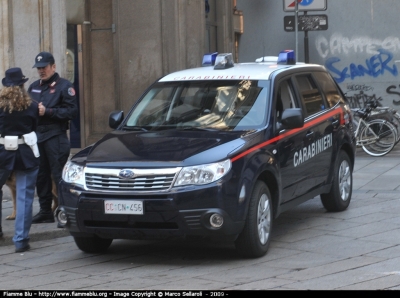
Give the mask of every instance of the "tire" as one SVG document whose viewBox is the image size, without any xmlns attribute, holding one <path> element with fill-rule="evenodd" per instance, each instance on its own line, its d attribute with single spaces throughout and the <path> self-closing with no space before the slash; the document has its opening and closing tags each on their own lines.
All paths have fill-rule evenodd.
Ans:
<svg viewBox="0 0 400 298">
<path fill-rule="evenodd" d="M 244 228 L 236 240 L 235 245 L 238 252 L 245 257 L 254 258 L 260 257 L 266 254 L 269 247 L 272 228 L 273 216 L 272 200 L 268 187 L 262 181 L 257 181 L 251 195 L 249 208 Z"/>
<path fill-rule="evenodd" d="M 362 140 L 377 136 L 380 138 L 377 141 L 371 144 L 366 145 L 362 145 L 363 150 L 368 154 L 372 156 L 381 156 L 385 155 L 391 151 L 395 145 L 397 141 L 397 133 L 396 129 L 393 125 L 386 121 L 377 119 L 370 121 L 366 127 L 361 131 L 360 136 Z"/>
<path fill-rule="evenodd" d="M 112 243 L 113 239 L 106 239 L 95 236 L 93 237 L 74 237 L 74 240 L 78 248 L 83 251 L 89 253 L 101 253 L 106 251 Z"/>
<path fill-rule="evenodd" d="M 348 155 L 341 149 L 335 165 L 334 173 L 333 182 L 330 192 L 325 194 L 320 195 L 322 203 L 326 210 L 332 212 L 337 212 L 345 210 L 349 205 L 351 200 L 352 192 L 352 186 L 353 181 L 352 176 L 352 168 L 350 159 Z"/>
<path fill-rule="evenodd" d="M 397 129 L 396 128 L 391 122 L 385 120 L 379 119 L 381 120 L 377 120 L 377 123 L 372 123 L 376 130 L 379 129 L 375 127 L 379 127 L 380 139 L 375 143 L 379 146 L 386 147 L 390 146 L 394 146 L 396 144 L 398 137 Z M 395 135 L 395 137 L 392 136 Z"/>
</svg>

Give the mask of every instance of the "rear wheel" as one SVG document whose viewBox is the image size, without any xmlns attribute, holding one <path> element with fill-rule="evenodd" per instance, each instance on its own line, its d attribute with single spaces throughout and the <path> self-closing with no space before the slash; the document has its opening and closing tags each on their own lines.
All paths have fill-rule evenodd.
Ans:
<svg viewBox="0 0 400 298">
<path fill-rule="evenodd" d="M 251 195 L 249 208 L 244 229 L 243 230 L 235 242 L 235 246 L 239 253 L 246 257 L 254 258 L 263 256 L 267 252 L 270 242 L 272 227 L 273 216 L 272 199 L 268 187 L 262 181 L 257 181 Z"/>
<path fill-rule="evenodd" d="M 99 253 L 104 252 L 108 249 L 111 244 L 113 240 L 114 239 L 106 239 L 95 236 L 93 237 L 74 237 L 74 240 L 78 248 L 83 251 L 89 253 Z"/>
<path fill-rule="evenodd" d="M 397 139 L 397 133 L 396 129 L 393 125 L 386 121 L 377 119 L 370 121 L 366 127 L 362 130 L 360 135 L 362 140 L 366 140 L 370 139 L 377 138 L 375 142 L 362 146 L 363 150 L 368 154 L 372 156 L 382 156 L 388 153 L 392 150 L 396 143 Z"/>
<path fill-rule="evenodd" d="M 323 206 L 329 211 L 336 212 L 345 210 L 349 206 L 351 198 L 352 192 L 352 168 L 350 159 L 344 151 L 340 151 L 338 158 L 336 162 L 334 172 L 333 183 L 331 189 L 329 193 L 320 195 Z"/>
</svg>

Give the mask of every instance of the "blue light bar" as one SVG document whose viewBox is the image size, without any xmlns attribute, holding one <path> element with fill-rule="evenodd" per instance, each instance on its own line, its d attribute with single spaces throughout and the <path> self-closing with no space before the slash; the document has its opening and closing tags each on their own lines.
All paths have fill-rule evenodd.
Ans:
<svg viewBox="0 0 400 298">
<path fill-rule="evenodd" d="M 278 62 L 276 63 L 281 64 L 288 65 L 292 65 L 296 64 L 295 54 L 293 50 L 285 50 L 280 52 L 278 58 Z"/>
<path fill-rule="evenodd" d="M 224 54 L 219 54 L 216 59 L 214 69 L 225 69 L 230 68 L 234 66 L 232 53 L 222 53 Z"/>
<path fill-rule="evenodd" d="M 218 52 L 213 52 L 215 53 L 208 53 L 203 56 L 202 66 L 213 66 L 215 63 L 216 58 L 218 54 Z"/>
</svg>

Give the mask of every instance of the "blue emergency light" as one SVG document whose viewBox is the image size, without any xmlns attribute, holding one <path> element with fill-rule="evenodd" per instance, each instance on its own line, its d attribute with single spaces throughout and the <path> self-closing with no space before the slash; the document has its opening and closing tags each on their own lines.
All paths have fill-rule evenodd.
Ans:
<svg viewBox="0 0 400 298">
<path fill-rule="evenodd" d="M 292 65 L 296 64 L 295 54 L 293 50 L 284 50 L 279 53 L 278 60 L 277 64 Z"/>
<path fill-rule="evenodd" d="M 219 69 L 225 69 L 230 68 L 234 66 L 232 53 L 221 53 L 223 54 L 219 54 L 216 58 L 214 69 L 216 70 Z"/>
<path fill-rule="evenodd" d="M 218 52 L 213 52 L 215 53 L 208 53 L 203 56 L 202 66 L 213 66 L 215 63 L 216 58 L 218 54 Z"/>
</svg>

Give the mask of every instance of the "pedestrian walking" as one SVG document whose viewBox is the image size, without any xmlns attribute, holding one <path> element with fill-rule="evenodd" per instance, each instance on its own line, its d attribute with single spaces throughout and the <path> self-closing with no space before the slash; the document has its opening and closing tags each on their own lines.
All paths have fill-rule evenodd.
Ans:
<svg viewBox="0 0 400 298">
<path fill-rule="evenodd" d="M 40 210 L 32 219 L 32 224 L 54 222 L 54 215 L 51 208 L 52 202 L 52 178 L 57 187 L 62 175 L 63 168 L 68 159 L 70 152 L 70 143 L 67 134 L 69 127 L 69 121 L 76 117 L 78 113 L 78 107 L 74 89 L 71 82 L 61 77 L 56 71 L 56 67 L 55 60 L 52 54 L 48 52 L 41 52 L 35 58 L 35 63 L 33 68 L 36 68 L 40 78 L 29 86 L 28 91 L 33 100 L 39 102 L 39 121 L 37 131 L 38 143 L 40 155 L 40 166 L 36 184 L 37 194 L 39 198 Z"/>
<path fill-rule="evenodd" d="M 39 118 L 38 104 L 31 99 L 24 87 L 24 83 L 28 80 L 22 73 L 20 68 L 15 67 L 7 70 L 2 81 L 4 87 L 0 92 L 0 168 L 3 172 L 3 177 L 13 170 L 16 178 L 16 202 L 17 208 L 13 241 L 15 245 L 15 252 L 23 252 L 30 249 L 29 240 L 29 234 L 32 218 L 32 208 L 34 197 L 36 180 L 39 168 L 39 153 L 36 142 L 36 131 Z"/>
</svg>

